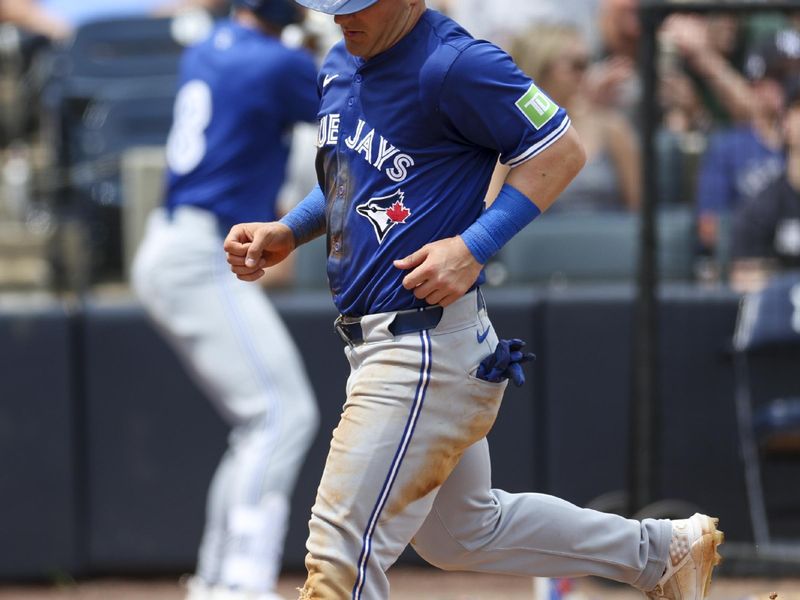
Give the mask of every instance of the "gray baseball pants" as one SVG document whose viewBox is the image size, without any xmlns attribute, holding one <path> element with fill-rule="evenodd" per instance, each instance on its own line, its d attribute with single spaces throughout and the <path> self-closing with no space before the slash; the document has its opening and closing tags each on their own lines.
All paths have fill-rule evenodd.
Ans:
<svg viewBox="0 0 800 600">
<path fill-rule="evenodd" d="M 149 314 L 221 414 L 232 427 L 229 444 L 212 480 L 207 501 L 207 517 L 199 555 L 197 575 L 207 584 L 256 592 L 273 591 L 278 576 L 289 510 L 289 498 L 304 457 L 317 427 L 319 413 L 297 350 L 281 320 L 260 286 L 238 281 L 229 270 L 222 247 L 223 240 L 215 217 L 209 211 L 181 206 L 171 216 L 162 208 L 150 215 L 147 231 L 134 262 L 131 282 Z"/>
<path fill-rule="evenodd" d="M 386 573 L 409 542 L 425 560 L 441 568 L 531 576 L 602 576 L 646 590 L 653 588 L 665 569 L 671 535 L 670 521 L 649 519 L 641 522 L 578 507 L 554 497 L 534 493 L 514 494 L 492 489 L 488 445 L 485 438 L 495 419 L 507 383 L 489 383 L 473 376 L 480 361 L 493 351 L 499 339 L 493 330 L 480 341 L 491 324 L 475 291 L 446 308 L 436 329 L 394 337 L 388 330 L 395 313 L 368 315 L 361 320 L 364 342 L 345 349 L 351 368 L 343 414 L 334 435 L 312 513 L 306 560 L 308 576 L 300 598 L 319 600 L 343 599 L 386 600 L 390 595 Z"/>
</svg>

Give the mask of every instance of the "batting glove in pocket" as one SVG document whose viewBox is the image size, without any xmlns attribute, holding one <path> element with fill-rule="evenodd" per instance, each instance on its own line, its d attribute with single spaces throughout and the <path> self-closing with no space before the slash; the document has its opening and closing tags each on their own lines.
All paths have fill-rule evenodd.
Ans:
<svg viewBox="0 0 800 600">
<path fill-rule="evenodd" d="M 500 340 L 494 352 L 481 361 L 476 372 L 476 377 L 489 382 L 498 383 L 505 379 L 510 379 L 518 387 L 522 386 L 526 380 L 521 364 L 534 360 L 536 356 L 532 353 L 523 351 L 526 344 L 523 340 L 516 338 L 509 340 Z"/>
</svg>

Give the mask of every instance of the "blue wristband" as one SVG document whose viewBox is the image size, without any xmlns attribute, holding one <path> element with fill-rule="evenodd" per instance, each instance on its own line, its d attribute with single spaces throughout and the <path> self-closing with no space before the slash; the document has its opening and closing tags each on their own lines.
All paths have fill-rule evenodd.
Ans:
<svg viewBox="0 0 800 600">
<path fill-rule="evenodd" d="M 479 263 L 484 264 L 493 256 L 515 235 L 537 217 L 541 214 L 541 210 L 523 194 L 512 186 L 505 184 L 496 199 L 489 208 L 482 213 L 475 222 L 460 235 L 467 247 Z"/>
<path fill-rule="evenodd" d="M 326 231 L 326 199 L 319 185 L 316 185 L 307 196 L 279 221 L 291 229 L 295 238 L 295 245 L 298 246 L 315 238 Z"/>
</svg>

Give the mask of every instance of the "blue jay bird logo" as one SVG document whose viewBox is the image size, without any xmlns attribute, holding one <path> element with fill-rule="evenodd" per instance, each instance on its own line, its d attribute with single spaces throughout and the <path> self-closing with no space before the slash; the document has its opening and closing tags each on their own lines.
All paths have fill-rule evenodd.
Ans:
<svg viewBox="0 0 800 600">
<path fill-rule="evenodd" d="M 404 192 L 399 190 L 388 196 L 371 198 L 369 201 L 356 207 L 357 213 L 368 219 L 372 225 L 379 243 L 383 241 L 388 232 L 397 225 L 405 223 L 412 213 L 404 204 Z"/>
</svg>

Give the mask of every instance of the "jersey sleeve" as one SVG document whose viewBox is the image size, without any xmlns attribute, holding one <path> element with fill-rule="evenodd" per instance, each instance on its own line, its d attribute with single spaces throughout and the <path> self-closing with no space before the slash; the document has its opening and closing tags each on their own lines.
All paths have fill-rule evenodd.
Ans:
<svg viewBox="0 0 800 600">
<path fill-rule="evenodd" d="M 499 153 L 501 162 L 513 168 L 541 153 L 562 136 L 569 129 L 570 121 L 565 110 L 557 105 L 553 100 L 519 69 L 508 54 L 488 42 L 478 42 L 464 49 L 453 62 L 443 82 L 439 102 L 439 108 L 448 128 L 455 137 Z"/>
<path fill-rule="evenodd" d="M 284 63 L 283 75 L 279 91 L 285 121 L 289 123 L 304 122 L 315 122 L 319 105 L 319 98 L 317 88 L 317 69 L 311 56 L 306 51 L 293 51 Z"/>
</svg>

